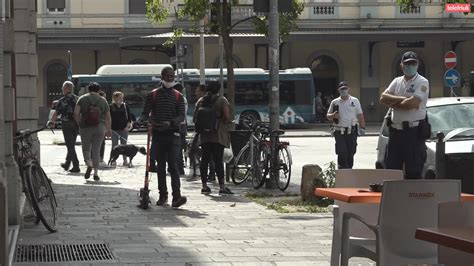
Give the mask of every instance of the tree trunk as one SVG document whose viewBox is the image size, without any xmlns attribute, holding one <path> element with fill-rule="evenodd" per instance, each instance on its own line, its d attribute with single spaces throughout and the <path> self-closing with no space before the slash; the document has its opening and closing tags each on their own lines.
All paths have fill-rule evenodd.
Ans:
<svg viewBox="0 0 474 266">
<path fill-rule="evenodd" d="M 230 5 L 227 0 L 223 0 L 222 3 L 219 21 L 220 24 L 221 34 L 223 40 L 225 55 L 225 60 L 227 68 L 227 98 L 229 101 L 231 109 L 231 115 L 235 109 L 235 84 L 233 60 L 233 41 L 230 35 L 230 25 L 227 25 L 228 18 L 231 14 L 230 15 L 231 10 Z"/>
</svg>

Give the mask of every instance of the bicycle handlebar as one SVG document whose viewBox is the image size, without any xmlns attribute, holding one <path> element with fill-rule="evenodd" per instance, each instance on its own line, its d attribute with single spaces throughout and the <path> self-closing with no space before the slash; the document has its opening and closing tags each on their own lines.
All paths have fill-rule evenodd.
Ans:
<svg viewBox="0 0 474 266">
<path fill-rule="evenodd" d="M 17 131 L 16 135 L 17 136 L 13 138 L 13 141 L 16 142 L 25 138 L 33 134 L 41 131 L 49 127 L 46 126 L 44 126 L 34 130 L 26 129 L 21 130 Z M 54 133 L 53 129 L 51 129 L 53 132 Z"/>
</svg>

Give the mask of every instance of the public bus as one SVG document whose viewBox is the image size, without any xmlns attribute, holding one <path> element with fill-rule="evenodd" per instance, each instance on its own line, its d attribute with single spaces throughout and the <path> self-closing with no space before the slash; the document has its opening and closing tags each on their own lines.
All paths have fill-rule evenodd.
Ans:
<svg viewBox="0 0 474 266">
<path fill-rule="evenodd" d="M 106 93 L 109 102 L 114 91 L 118 90 L 124 93 L 124 100 L 129 106 L 133 115 L 138 118 L 143 110 L 144 100 L 148 93 L 159 85 L 161 70 L 168 65 L 104 65 L 93 75 L 73 75 L 73 81 L 79 95 L 85 92 L 85 88 L 89 82 L 98 82 Z M 284 125 L 315 122 L 314 103 L 315 92 L 312 73 L 309 68 L 294 68 L 279 71 L 280 89 L 280 123 Z M 268 107 L 269 103 L 269 71 L 259 68 L 235 68 L 235 105 L 233 109 L 236 121 L 242 115 L 252 116 L 261 121 L 269 121 Z M 192 116 L 196 101 L 195 90 L 199 82 L 200 74 L 198 69 L 184 69 L 177 71 L 176 76 L 183 85 L 185 89 L 184 93 L 188 100 L 187 125 L 192 125 Z M 220 81 L 220 69 L 205 69 L 206 83 Z M 224 95 L 226 95 L 226 69 L 223 70 Z"/>
</svg>

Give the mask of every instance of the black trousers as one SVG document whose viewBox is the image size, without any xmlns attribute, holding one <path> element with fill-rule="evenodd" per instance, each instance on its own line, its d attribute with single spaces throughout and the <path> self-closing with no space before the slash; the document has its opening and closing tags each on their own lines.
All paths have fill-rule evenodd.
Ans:
<svg viewBox="0 0 474 266">
<path fill-rule="evenodd" d="M 356 152 L 357 144 L 357 131 L 355 127 L 353 128 L 350 134 L 345 134 L 338 130 L 334 132 L 335 142 L 336 142 L 335 146 L 335 150 L 338 157 L 337 161 L 338 169 L 352 169 L 354 161 L 354 156 Z"/>
<path fill-rule="evenodd" d="M 224 184 L 224 169 L 223 158 L 224 146 L 218 143 L 201 143 L 202 151 L 202 157 L 200 166 L 201 180 L 204 187 L 208 179 L 208 166 L 212 158 L 214 160 L 215 168 L 216 176 L 217 174 L 219 184 L 222 185 Z"/>
<path fill-rule="evenodd" d="M 176 157 L 177 157 L 175 152 L 176 150 L 175 146 L 180 142 L 180 137 L 173 134 L 175 133 L 163 133 L 153 129 L 153 135 L 152 142 L 154 157 L 156 158 L 157 164 L 158 186 L 160 197 L 167 196 L 168 193 L 166 177 L 166 165 L 168 162 L 169 173 L 170 171 L 172 191 L 173 198 L 178 198 L 181 196 L 180 189 L 180 177 L 177 166 Z"/>
<path fill-rule="evenodd" d="M 427 157 L 425 140 L 419 137 L 418 126 L 401 130 L 390 128 L 389 131 L 389 138 L 386 161 L 386 167 L 389 169 L 396 169 L 403 170 L 403 166 L 405 166 L 405 179 L 421 179 L 422 175 L 423 167 Z"/>
<path fill-rule="evenodd" d="M 74 167 L 79 167 L 79 163 L 75 149 L 75 145 L 77 137 L 79 133 L 79 129 L 77 123 L 74 121 L 63 121 L 62 124 L 62 131 L 64 139 L 67 149 L 66 161 L 66 165 L 69 167 L 72 162 L 73 166 Z"/>
</svg>

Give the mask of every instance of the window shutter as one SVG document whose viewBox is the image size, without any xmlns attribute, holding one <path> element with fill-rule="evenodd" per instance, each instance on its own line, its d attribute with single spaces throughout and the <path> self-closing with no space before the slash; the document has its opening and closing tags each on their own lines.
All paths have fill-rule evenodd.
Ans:
<svg viewBox="0 0 474 266">
<path fill-rule="evenodd" d="M 65 0 L 47 0 L 47 8 L 50 9 L 65 9 Z"/>
</svg>

